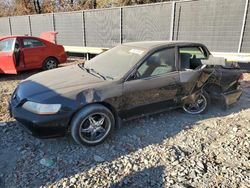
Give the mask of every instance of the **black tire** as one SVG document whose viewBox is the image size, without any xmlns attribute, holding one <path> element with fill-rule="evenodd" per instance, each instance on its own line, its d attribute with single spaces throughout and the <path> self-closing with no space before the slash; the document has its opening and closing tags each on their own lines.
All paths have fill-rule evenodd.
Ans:
<svg viewBox="0 0 250 188">
<path fill-rule="evenodd" d="M 97 145 L 101 143 L 108 137 L 109 137 L 114 130 L 115 126 L 115 121 L 114 117 L 112 113 L 109 109 L 104 106 L 100 104 L 92 104 L 80 110 L 73 118 L 71 124 L 71 134 L 73 138 L 78 144 L 82 144 L 92 146 Z M 96 139 L 91 138 L 93 135 L 95 131 L 95 133 Z M 94 121 L 94 124 L 90 123 Z M 102 121 L 103 117 L 105 119 Z M 99 134 L 96 133 L 99 131 Z M 106 132 L 103 131 L 105 130 Z M 97 137 L 99 136 L 100 138 Z"/>
<path fill-rule="evenodd" d="M 195 104 L 183 104 L 183 110 L 188 113 L 193 115 L 202 114 L 206 112 L 207 112 L 208 109 L 210 105 L 211 101 L 210 96 L 206 93 L 208 92 L 202 91 L 200 95 L 201 96 L 197 98 L 197 103 L 200 108 L 200 109 L 195 110 L 195 106 L 193 110 L 189 109 L 188 107 L 192 106 L 193 105 Z M 200 102 L 199 104 L 198 100 L 203 100 L 203 102 L 202 106 L 199 106 Z"/>
<path fill-rule="evenodd" d="M 58 67 L 58 60 L 56 58 L 50 57 L 46 59 L 43 64 L 43 70 L 50 70 Z"/>
</svg>

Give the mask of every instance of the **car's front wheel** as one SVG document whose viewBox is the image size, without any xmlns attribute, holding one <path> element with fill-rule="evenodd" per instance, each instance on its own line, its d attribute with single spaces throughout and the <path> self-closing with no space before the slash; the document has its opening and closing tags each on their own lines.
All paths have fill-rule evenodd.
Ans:
<svg viewBox="0 0 250 188">
<path fill-rule="evenodd" d="M 210 98 L 208 94 L 204 91 L 205 92 L 200 93 L 195 102 L 193 103 L 187 103 L 183 104 L 183 107 L 184 111 L 190 114 L 196 115 L 194 114 L 200 114 L 206 112 L 210 104 Z"/>
<path fill-rule="evenodd" d="M 115 125 L 115 121 L 114 117 L 112 113 L 109 109 L 102 105 L 98 104 L 94 104 L 86 107 L 79 111 L 74 117 L 71 124 L 71 134 L 74 140 L 79 144 L 92 145 L 96 145 L 102 142 L 111 134 L 114 129 Z"/>
</svg>

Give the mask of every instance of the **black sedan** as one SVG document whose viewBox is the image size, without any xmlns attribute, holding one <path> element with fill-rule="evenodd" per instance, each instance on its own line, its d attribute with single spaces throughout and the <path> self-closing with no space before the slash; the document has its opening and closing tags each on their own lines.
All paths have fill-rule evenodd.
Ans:
<svg viewBox="0 0 250 188">
<path fill-rule="evenodd" d="M 139 42 L 129 43 L 117 46 L 83 64 L 75 65 L 40 73 L 30 77 L 19 85 L 14 92 L 10 102 L 10 112 L 14 118 L 30 132 L 35 136 L 42 138 L 48 138 L 65 135 L 70 132 L 75 141 L 80 144 L 95 145 L 100 143 L 105 140 L 122 121 L 148 114 L 158 113 L 170 109 L 182 107 L 187 113 L 194 114 L 204 113 L 208 108 L 211 100 L 219 100 L 225 108 L 237 101 L 241 95 L 242 91 L 240 87 L 239 81 L 242 77 L 241 71 L 236 69 L 228 68 L 216 64 L 221 61 L 213 57 L 204 45 L 198 43 L 182 42 L 152 41 L 150 42 Z"/>
</svg>

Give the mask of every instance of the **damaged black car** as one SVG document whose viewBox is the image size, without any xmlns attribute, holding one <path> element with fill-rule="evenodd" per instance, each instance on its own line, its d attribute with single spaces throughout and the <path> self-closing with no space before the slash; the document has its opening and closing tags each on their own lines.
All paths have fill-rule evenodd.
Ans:
<svg viewBox="0 0 250 188">
<path fill-rule="evenodd" d="M 120 125 L 122 121 L 137 117 L 144 115 L 162 112 L 170 109 L 181 108 L 189 114 L 198 114 L 203 113 L 208 110 L 211 100 L 217 100 L 226 108 L 237 101 L 243 92 L 239 85 L 242 78 L 242 70 L 226 66 L 224 59 L 212 57 L 209 51 L 204 45 L 197 43 L 171 41 L 151 41 L 149 42 L 138 42 L 122 44 L 107 51 L 99 55 L 83 64 L 75 65 L 44 72 L 34 75 L 22 82 L 16 89 L 10 101 L 10 112 L 13 117 L 34 136 L 41 138 L 48 138 L 66 135 L 70 133 L 75 141 L 80 144 L 95 145 L 102 142 Z"/>
</svg>

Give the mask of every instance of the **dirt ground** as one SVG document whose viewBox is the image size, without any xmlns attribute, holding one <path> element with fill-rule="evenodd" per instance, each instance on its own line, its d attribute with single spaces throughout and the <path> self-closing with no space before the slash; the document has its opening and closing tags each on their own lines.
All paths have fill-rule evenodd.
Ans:
<svg viewBox="0 0 250 188">
<path fill-rule="evenodd" d="M 242 98 L 225 112 L 217 104 L 212 105 L 207 114 L 195 116 L 188 115 L 179 110 L 142 118 L 128 122 L 109 139 L 105 143 L 95 147 L 88 147 L 76 145 L 70 138 L 63 138 L 44 140 L 37 139 L 27 134 L 9 117 L 7 108 L 10 97 L 17 85 L 23 80 L 40 71 L 30 71 L 15 75 L 0 75 L 0 187 L 109 187 L 248 187 L 250 183 L 250 155 L 249 151 L 250 141 L 250 74 L 245 74 L 242 84 L 244 91 Z M 49 159 L 54 163 L 52 167 L 43 166 L 39 161 Z M 79 63 L 83 60 L 70 59 L 69 64 Z"/>
</svg>

